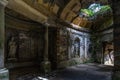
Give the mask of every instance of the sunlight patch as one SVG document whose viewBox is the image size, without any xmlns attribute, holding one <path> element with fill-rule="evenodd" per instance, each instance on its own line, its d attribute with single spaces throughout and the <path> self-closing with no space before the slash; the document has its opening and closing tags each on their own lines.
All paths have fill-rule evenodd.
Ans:
<svg viewBox="0 0 120 80">
<path fill-rule="evenodd" d="M 37 77 L 38 79 L 43 80 L 49 80 L 47 78 L 39 77 Z"/>
</svg>

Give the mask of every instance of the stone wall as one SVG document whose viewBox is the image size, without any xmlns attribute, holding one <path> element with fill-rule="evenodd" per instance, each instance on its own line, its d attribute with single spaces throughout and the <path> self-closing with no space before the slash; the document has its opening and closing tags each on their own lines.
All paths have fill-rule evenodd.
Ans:
<svg viewBox="0 0 120 80">
<path fill-rule="evenodd" d="M 101 50 L 102 54 L 101 57 L 101 62 L 104 63 L 105 63 L 106 60 L 105 59 L 107 54 L 109 53 L 108 49 L 110 49 L 114 51 L 114 49 L 113 45 L 114 47 L 113 42 L 113 28 L 109 28 L 111 29 L 108 29 L 104 31 L 101 32 L 102 38 L 101 36 L 102 47 L 101 45 L 102 49 L 101 47 L 102 52 Z M 113 54 L 112 53 L 112 55 L 113 55 Z"/>
<path fill-rule="evenodd" d="M 36 24 L 23 21 L 12 18 L 11 17 L 6 15 L 6 25 L 5 34 L 6 32 L 5 36 L 6 40 L 5 45 L 5 57 L 6 67 L 11 68 L 22 66 L 20 67 L 24 66 L 23 67 L 28 65 L 32 65 L 33 63 L 37 63 L 37 61 L 42 61 L 42 56 L 44 52 L 44 28 L 40 24 L 38 25 Z M 36 26 L 36 30 L 35 28 Z M 39 26 L 39 30 L 38 28 Z"/>
<path fill-rule="evenodd" d="M 113 28 L 106 30 L 101 32 L 102 38 L 101 39 L 102 41 L 106 41 L 110 42 L 113 41 Z"/>
<path fill-rule="evenodd" d="M 61 67 L 59 68 L 73 65 L 86 62 L 88 59 L 89 61 L 90 56 L 89 49 L 90 41 L 89 37 L 89 33 L 83 32 L 78 31 L 70 28 L 60 28 L 57 34 L 58 38 L 57 43 L 57 51 L 58 67 Z"/>
<path fill-rule="evenodd" d="M 120 33 L 120 0 L 110 0 L 112 1 L 112 5 L 114 17 L 114 26 L 113 24 L 114 28 L 114 59 L 115 57 L 114 64 L 114 71 L 113 80 L 120 80 L 120 35 L 119 37 Z"/>
<path fill-rule="evenodd" d="M 43 60 L 45 52 L 45 40 L 46 26 L 43 25 L 30 20 L 31 19 L 26 18 L 23 16 L 19 14 L 18 17 L 13 17 L 17 15 L 11 15 L 13 14 L 6 13 L 5 26 L 6 26 L 5 29 L 5 65 L 10 71 L 10 79 L 12 80 L 12 78 L 15 79 L 15 77 L 19 77 L 19 75 L 23 75 L 29 73 L 42 73 L 42 69 L 41 71 L 42 66 L 41 64 Z M 56 47 L 57 28 L 53 27 L 49 27 L 48 30 L 48 49 L 48 58 L 51 63 L 51 70 L 55 70 L 57 65 L 57 60 L 56 53 L 57 53 L 56 49 L 57 45 Z M 31 70 L 32 68 L 32 72 Z"/>
</svg>

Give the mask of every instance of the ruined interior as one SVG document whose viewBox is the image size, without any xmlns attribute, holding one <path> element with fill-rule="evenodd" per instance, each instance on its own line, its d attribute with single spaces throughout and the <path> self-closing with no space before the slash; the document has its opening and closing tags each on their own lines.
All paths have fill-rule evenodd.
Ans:
<svg viewBox="0 0 120 80">
<path fill-rule="evenodd" d="M 119 18 L 120 12 L 120 1 L 116 0 L 0 0 L 0 80 L 120 80 L 120 70 L 119 65 L 120 67 L 119 60 L 120 62 L 119 53 L 119 26 L 120 22 Z"/>
</svg>

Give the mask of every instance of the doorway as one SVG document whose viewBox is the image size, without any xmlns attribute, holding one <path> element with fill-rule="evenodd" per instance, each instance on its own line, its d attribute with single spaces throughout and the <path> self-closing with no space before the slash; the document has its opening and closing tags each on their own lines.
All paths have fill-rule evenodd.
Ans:
<svg viewBox="0 0 120 80">
<path fill-rule="evenodd" d="M 109 65 L 113 66 L 114 64 L 114 52 L 113 43 L 111 42 L 104 42 L 103 47 L 103 59 L 104 65 Z"/>
</svg>

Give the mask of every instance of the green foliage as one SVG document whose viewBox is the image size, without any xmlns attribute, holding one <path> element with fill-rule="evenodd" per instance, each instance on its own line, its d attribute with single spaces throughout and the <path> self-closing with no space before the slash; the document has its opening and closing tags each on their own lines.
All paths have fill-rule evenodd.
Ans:
<svg viewBox="0 0 120 80">
<path fill-rule="evenodd" d="M 88 9 L 81 9 L 81 12 L 84 13 L 89 17 L 94 15 L 93 11 Z"/>
<path fill-rule="evenodd" d="M 104 12 L 111 9 L 109 5 L 105 5 L 107 6 L 101 6 L 101 8 L 99 12 Z"/>
<path fill-rule="evenodd" d="M 71 60 L 69 63 L 70 66 L 77 65 L 79 63 L 75 60 Z"/>
<path fill-rule="evenodd" d="M 92 58 L 90 59 L 85 61 L 84 64 L 87 63 L 93 63 L 94 61 L 94 59 Z"/>
<path fill-rule="evenodd" d="M 91 17 L 98 14 L 101 14 L 107 11 L 107 10 L 111 10 L 111 7 L 109 5 L 101 6 L 99 5 L 101 4 L 95 4 L 91 6 L 87 9 L 81 9 L 80 13 L 81 12 L 84 16 L 85 14 L 85 17 Z"/>
</svg>

